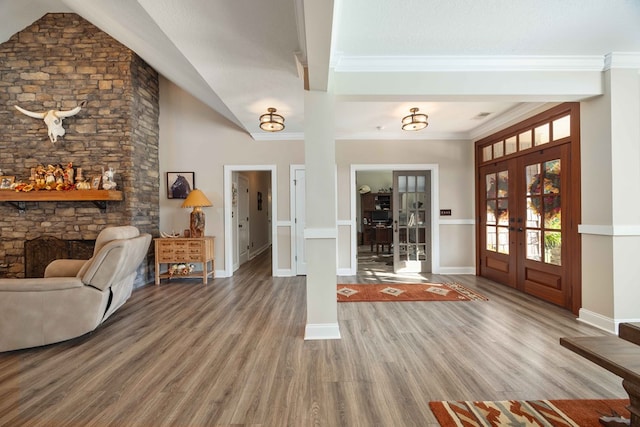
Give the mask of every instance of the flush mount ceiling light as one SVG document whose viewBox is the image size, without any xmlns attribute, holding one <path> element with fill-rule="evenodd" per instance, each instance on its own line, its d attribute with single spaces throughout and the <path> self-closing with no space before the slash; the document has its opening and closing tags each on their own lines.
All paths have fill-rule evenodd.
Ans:
<svg viewBox="0 0 640 427">
<path fill-rule="evenodd" d="M 411 115 L 405 116 L 402 120 L 402 129 L 404 130 L 415 131 L 423 129 L 428 126 L 427 120 L 428 116 L 424 114 L 416 114 L 420 110 L 414 107 L 410 109 Z"/>
<path fill-rule="evenodd" d="M 276 108 L 268 108 L 268 112 L 260 116 L 260 128 L 265 131 L 272 132 L 276 132 L 281 131 L 285 128 L 284 121 L 285 120 L 283 116 L 276 113 Z"/>
</svg>

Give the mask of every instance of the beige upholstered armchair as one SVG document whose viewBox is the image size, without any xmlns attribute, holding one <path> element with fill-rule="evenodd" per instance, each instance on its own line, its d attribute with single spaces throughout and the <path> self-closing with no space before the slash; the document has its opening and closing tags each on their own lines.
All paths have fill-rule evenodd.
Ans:
<svg viewBox="0 0 640 427">
<path fill-rule="evenodd" d="M 0 352 L 44 345 L 75 338 L 93 330 L 103 322 L 131 296 L 137 268 L 146 256 L 151 240 L 150 234 L 140 234 L 138 229 L 132 226 L 106 227 L 97 237 L 93 257 L 88 260 L 55 260 L 48 265 L 43 278 L 13 279 L 0 279 Z"/>
</svg>

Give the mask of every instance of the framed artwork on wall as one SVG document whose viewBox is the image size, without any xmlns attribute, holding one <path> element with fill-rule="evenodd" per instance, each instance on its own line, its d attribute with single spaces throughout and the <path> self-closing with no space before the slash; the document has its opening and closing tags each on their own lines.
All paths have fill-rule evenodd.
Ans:
<svg viewBox="0 0 640 427">
<path fill-rule="evenodd" d="M 191 190 L 195 188 L 195 172 L 167 172 L 167 199 L 186 199 Z"/>
<path fill-rule="evenodd" d="M 15 177 L 16 176 L 0 176 L 0 189 L 6 190 L 11 189 L 12 184 L 14 183 Z"/>
<path fill-rule="evenodd" d="M 91 178 L 91 189 L 96 190 L 98 190 L 100 187 L 102 176 L 100 175 L 96 175 Z"/>
</svg>

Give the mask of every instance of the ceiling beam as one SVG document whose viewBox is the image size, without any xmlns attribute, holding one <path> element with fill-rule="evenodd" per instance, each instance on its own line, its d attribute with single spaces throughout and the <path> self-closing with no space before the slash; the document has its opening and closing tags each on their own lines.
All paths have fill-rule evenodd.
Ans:
<svg viewBox="0 0 640 427">
<path fill-rule="evenodd" d="M 469 101 L 486 100 L 520 102 L 539 102 L 576 101 L 603 94 L 602 71 L 499 71 L 459 72 L 334 72 L 332 79 L 334 94 L 344 100 L 350 97 L 354 100 L 369 97 L 383 98 L 387 100 L 414 99 L 448 101 L 463 100 Z"/>
<path fill-rule="evenodd" d="M 334 5 L 334 0 L 303 0 L 304 16 L 304 25 L 306 42 L 308 89 L 320 91 L 327 91 L 329 82 L 329 71 L 331 51 Z"/>
</svg>

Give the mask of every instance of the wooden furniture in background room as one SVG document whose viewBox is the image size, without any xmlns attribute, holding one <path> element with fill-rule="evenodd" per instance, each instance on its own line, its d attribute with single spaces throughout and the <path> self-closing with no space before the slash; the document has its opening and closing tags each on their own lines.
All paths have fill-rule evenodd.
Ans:
<svg viewBox="0 0 640 427">
<path fill-rule="evenodd" d="M 202 277 L 203 284 L 207 285 L 209 276 L 214 277 L 214 244 L 215 238 L 211 236 L 196 238 L 155 238 L 155 284 L 159 286 L 161 278 L 170 278 L 174 277 L 179 278 Z M 160 273 L 160 264 L 169 264 L 168 269 L 170 269 L 172 264 L 190 264 L 192 263 L 198 263 L 202 264 L 202 271 L 194 271 L 186 275 L 170 275 L 168 271 L 165 273 Z M 212 264 L 209 269 L 209 262 Z"/>
<path fill-rule="evenodd" d="M 362 238 L 360 244 L 365 245 L 370 245 L 373 252 L 373 245 L 376 245 L 376 251 L 378 251 L 378 245 L 383 245 L 383 251 L 385 243 L 390 246 L 392 242 L 392 236 L 390 232 L 390 228 L 386 230 L 387 227 L 391 225 L 392 217 L 392 193 L 367 193 L 361 195 L 361 206 Z"/>
<path fill-rule="evenodd" d="M 373 235 L 373 240 L 370 242 L 371 246 L 371 250 L 373 253 L 373 247 L 375 244 L 375 250 L 377 256 L 379 252 L 381 248 L 384 253 L 385 244 L 387 247 L 387 252 L 391 252 L 391 245 L 393 244 L 393 240 L 392 227 L 379 225 L 379 226 L 370 227 Z"/>
</svg>

